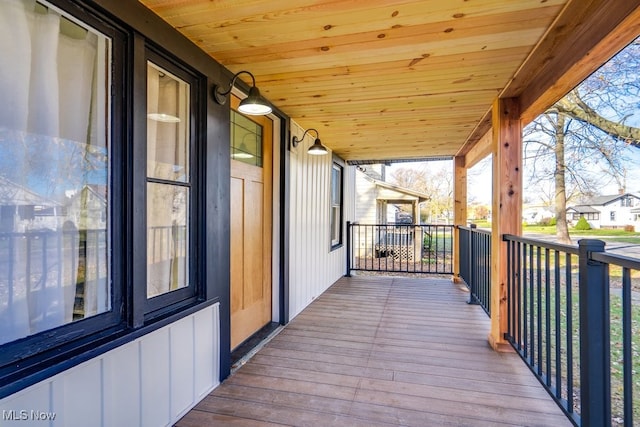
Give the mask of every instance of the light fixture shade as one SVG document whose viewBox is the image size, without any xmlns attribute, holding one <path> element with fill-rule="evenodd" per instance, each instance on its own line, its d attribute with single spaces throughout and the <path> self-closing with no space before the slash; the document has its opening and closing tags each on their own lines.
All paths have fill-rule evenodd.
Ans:
<svg viewBox="0 0 640 427">
<path fill-rule="evenodd" d="M 240 151 L 232 154 L 231 153 L 231 157 L 235 159 L 250 159 L 254 157 L 252 154 Z"/>
<path fill-rule="evenodd" d="M 152 120 L 165 123 L 178 123 L 182 120 L 179 117 L 172 115 L 164 113 L 149 113 L 148 112 L 147 117 Z"/>
<path fill-rule="evenodd" d="M 265 99 L 261 96 L 259 90 L 254 86 L 250 88 L 248 96 L 240 102 L 238 109 L 241 113 L 249 115 L 266 115 L 272 113 L 272 108 L 268 104 Z"/>
<path fill-rule="evenodd" d="M 312 146 L 310 146 L 308 150 L 308 154 L 313 155 L 323 155 L 328 154 L 328 151 L 326 147 L 322 145 L 322 144 L 319 138 L 317 138 Z"/>
<path fill-rule="evenodd" d="M 234 148 L 235 152 L 231 154 L 231 157 L 235 159 L 250 159 L 254 157 L 254 155 L 249 152 L 249 148 L 247 146 L 243 141 L 238 148 Z M 245 137 L 247 136 L 246 134 Z"/>
</svg>

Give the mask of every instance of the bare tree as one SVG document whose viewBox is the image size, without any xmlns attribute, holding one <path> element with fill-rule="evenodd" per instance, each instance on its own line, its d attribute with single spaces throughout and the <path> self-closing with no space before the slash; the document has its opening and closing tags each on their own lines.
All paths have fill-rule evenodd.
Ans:
<svg viewBox="0 0 640 427">
<path fill-rule="evenodd" d="M 429 195 L 430 199 L 426 207 L 428 218 L 425 219 L 433 221 L 433 217 L 442 217 L 449 218 L 453 208 L 453 177 L 449 168 L 442 169 L 435 171 L 427 167 L 422 167 L 421 169 L 409 168 L 400 168 L 394 171 L 391 176 L 391 180 L 397 185 Z"/>
<path fill-rule="evenodd" d="M 525 128 L 524 138 L 525 148 L 525 161 L 534 185 L 551 179 L 555 184 L 554 198 L 557 222 L 556 232 L 559 242 L 570 243 L 566 214 L 566 203 L 578 196 L 597 194 L 600 188 L 614 181 L 622 190 L 625 186 L 628 158 L 626 149 L 631 146 L 640 148 L 640 131 L 637 114 L 640 110 L 640 78 L 637 71 L 640 67 L 640 42 L 636 40 Z"/>
</svg>

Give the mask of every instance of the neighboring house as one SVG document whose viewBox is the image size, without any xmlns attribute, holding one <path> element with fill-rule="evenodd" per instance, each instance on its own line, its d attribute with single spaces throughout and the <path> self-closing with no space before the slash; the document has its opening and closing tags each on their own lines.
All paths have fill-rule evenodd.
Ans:
<svg viewBox="0 0 640 427">
<path fill-rule="evenodd" d="M 384 224 L 396 222 L 404 222 L 407 216 L 400 213 L 400 205 L 408 206 L 413 223 L 419 223 L 420 205 L 431 198 L 426 194 L 389 183 L 384 181 L 385 173 L 383 164 L 359 166 L 356 173 L 356 221 L 365 224 Z M 403 221 L 398 221 L 399 217 Z"/>
<path fill-rule="evenodd" d="M 567 208 L 567 218 L 571 225 L 575 225 L 582 216 L 588 221 L 592 228 L 623 228 L 626 226 L 632 226 L 636 227 L 640 226 L 640 197 L 631 193 L 623 193 L 625 194 L 596 196 L 585 203 L 573 206 Z"/>
<path fill-rule="evenodd" d="M 0 232 L 20 232 L 42 230 L 55 230 L 59 227 L 63 217 L 63 208 L 61 204 L 44 197 L 33 191 L 23 186 L 0 176 Z"/>
<path fill-rule="evenodd" d="M 67 218 L 80 229 L 93 230 L 104 230 L 107 226 L 107 219 L 106 215 L 107 209 L 106 186 L 102 185 L 85 185 L 81 190 L 70 197 L 67 208 Z"/>
<path fill-rule="evenodd" d="M 554 217 L 554 213 L 546 206 L 538 205 L 532 205 L 527 207 L 523 207 L 523 221 L 529 224 L 537 224 L 550 219 Z"/>
</svg>

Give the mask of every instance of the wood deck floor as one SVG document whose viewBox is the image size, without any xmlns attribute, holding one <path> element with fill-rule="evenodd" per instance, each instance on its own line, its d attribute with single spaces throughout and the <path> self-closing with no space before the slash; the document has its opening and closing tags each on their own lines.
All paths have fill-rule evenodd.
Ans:
<svg viewBox="0 0 640 427">
<path fill-rule="evenodd" d="M 466 305 L 468 294 L 448 279 L 418 279 L 360 276 L 341 279 L 300 314 L 252 358 L 177 423 L 179 427 L 232 425 L 237 426 L 487 426 L 505 425 L 520 426 L 567 426 L 571 424 L 515 353 L 496 353 L 487 345 L 489 319 L 479 306 Z"/>
</svg>

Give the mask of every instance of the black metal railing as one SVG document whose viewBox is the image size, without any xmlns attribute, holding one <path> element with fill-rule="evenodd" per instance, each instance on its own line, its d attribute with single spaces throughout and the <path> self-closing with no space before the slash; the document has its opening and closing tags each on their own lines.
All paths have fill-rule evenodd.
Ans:
<svg viewBox="0 0 640 427">
<path fill-rule="evenodd" d="M 460 243 L 459 250 L 460 251 L 459 258 L 460 276 L 467 285 L 470 291 L 469 303 L 479 304 L 484 310 L 490 317 L 491 276 L 491 231 L 477 229 L 476 225 L 473 224 L 469 227 L 458 227 Z"/>
<path fill-rule="evenodd" d="M 71 314 L 74 320 L 85 317 L 85 287 L 87 282 L 95 283 L 99 281 L 106 287 L 106 279 L 108 272 L 108 247 L 106 229 L 81 229 L 60 231 L 42 230 L 19 232 L 0 232 L 0 301 L 3 301 L 6 310 L 13 310 L 14 299 L 27 300 L 31 328 L 35 330 L 41 328 L 40 324 L 46 325 Z M 71 310 L 61 299 L 64 294 L 60 290 L 73 287 L 70 295 L 73 300 Z"/>
<path fill-rule="evenodd" d="M 453 226 L 449 225 L 378 224 L 363 224 L 347 222 L 347 276 L 353 270 L 384 272 L 447 274 L 453 274 L 452 256 L 453 248 Z"/>
<path fill-rule="evenodd" d="M 638 352 L 640 348 L 640 306 L 633 304 L 633 281 L 640 271 L 640 260 L 604 252 L 604 242 L 597 240 L 581 240 L 578 246 L 563 245 L 509 235 L 502 237 L 507 243 L 507 262 L 508 270 L 507 293 L 508 330 L 506 334 L 507 339 L 574 424 L 584 426 L 624 425 L 631 426 L 639 419 L 640 363 Z"/>
</svg>

